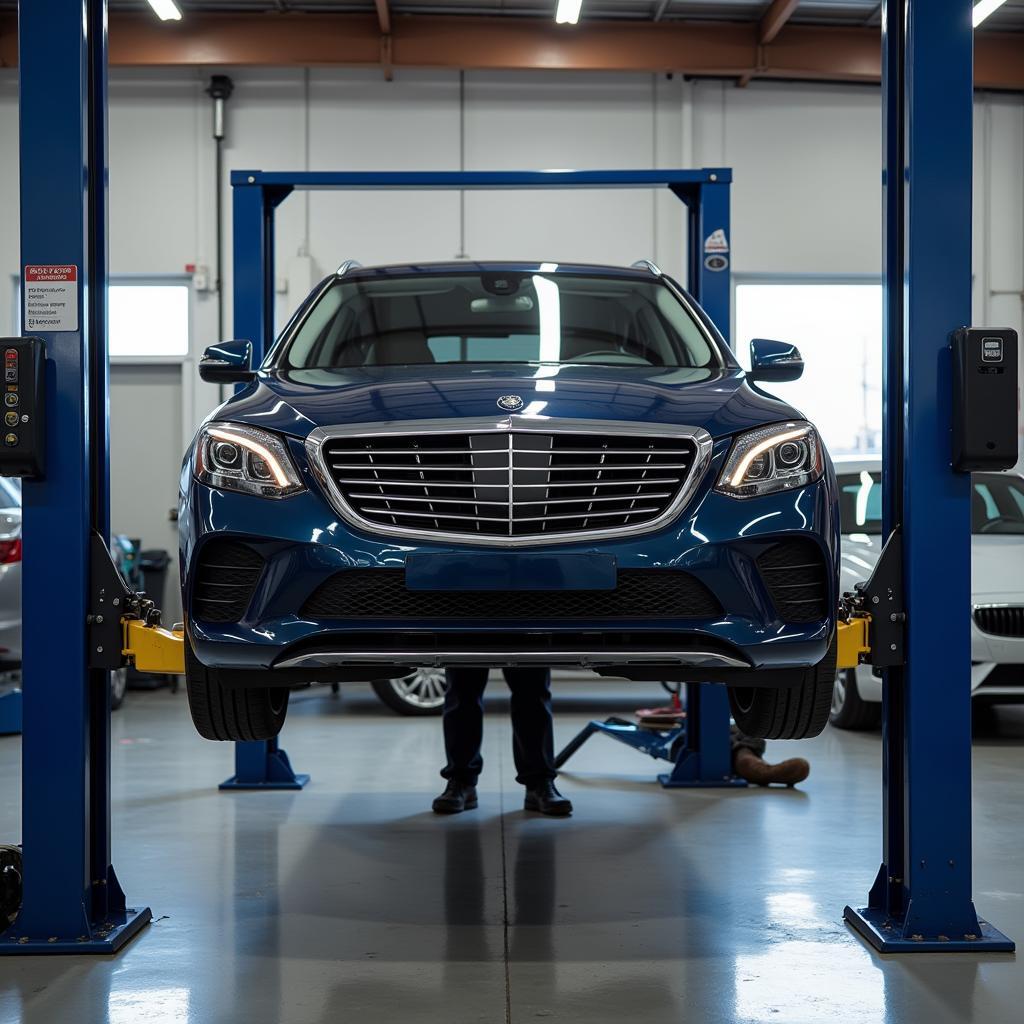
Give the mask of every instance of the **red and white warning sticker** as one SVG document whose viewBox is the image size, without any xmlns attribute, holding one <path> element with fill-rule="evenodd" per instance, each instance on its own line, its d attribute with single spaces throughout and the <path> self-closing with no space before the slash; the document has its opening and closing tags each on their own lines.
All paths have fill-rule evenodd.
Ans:
<svg viewBox="0 0 1024 1024">
<path fill-rule="evenodd" d="M 716 229 L 705 239 L 704 248 L 705 253 L 729 253 L 729 243 L 724 229 Z"/>
<path fill-rule="evenodd" d="M 27 334 L 36 331 L 57 332 L 64 331 L 71 332 L 79 330 L 78 313 L 78 265 L 27 265 L 24 269 L 23 293 L 24 297 L 24 329 Z"/>
</svg>

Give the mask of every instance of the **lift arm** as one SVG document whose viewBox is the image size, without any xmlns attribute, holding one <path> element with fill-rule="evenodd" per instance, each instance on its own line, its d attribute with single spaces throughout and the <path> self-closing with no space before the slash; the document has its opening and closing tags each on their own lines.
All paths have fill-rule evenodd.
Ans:
<svg viewBox="0 0 1024 1024">
<path fill-rule="evenodd" d="M 902 574 L 902 536 L 898 527 L 887 540 L 869 579 L 856 585 L 854 594 L 844 594 L 837 631 L 837 670 L 849 669 L 867 663 L 880 668 L 902 665 L 904 661 L 904 644 L 906 617 L 903 599 Z"/>
<path fill-rule="evenodd" d="M 149 625 L 142 619 L 129 615 L 120 619 L 124 637 L 122 654 L 140 673 L 161 674 L 184 674 L 184 632 L 182 628 L 167 629 L 157 624 Z"/>
</svg>

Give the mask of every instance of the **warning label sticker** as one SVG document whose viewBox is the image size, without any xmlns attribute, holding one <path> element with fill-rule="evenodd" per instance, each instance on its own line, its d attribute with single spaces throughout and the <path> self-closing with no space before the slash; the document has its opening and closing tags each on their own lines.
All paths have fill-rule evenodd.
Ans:
<svg viewBox="0 0 1024 1024">
<path fill-rule="evenodd" d="M 704 245 L 704 251 L 706 254 L 711 253 L 729 253 L 729 244 L 724 229 L 715 229 L 706 239 Z"/>
<path fill-rule="evenodd" d="M 79 330 L 78 315 L 78 267 L 74 265 L 27 265 L 24 271 L 24 330 L 28 333 L 35 331 L 58 332 L 73 332 Z"/>
</svg>

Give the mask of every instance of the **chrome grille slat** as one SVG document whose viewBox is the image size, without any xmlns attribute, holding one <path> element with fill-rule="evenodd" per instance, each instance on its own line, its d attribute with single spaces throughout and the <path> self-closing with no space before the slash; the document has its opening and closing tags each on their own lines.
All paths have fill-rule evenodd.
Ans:
<svg viewBox="0 0 1024 1024">
<path fill-rule="evenodd" d="M 645 492 L 640 495 L 584 496 L 577 498 L 540 498 L 518 502 L 519 505 L 550 505 L 579 504 L 599 502 L 634 501 L 638 496 L 650 500 L 671 497 L 673 492 Z M 419 502 L 437 504 L 507 505 L 507 501 L 482 500 L 474 498 L 443 498 L 422 496 L 395 496 L 388 496 L 388 501 Z M 371 499 L 380 500 L 383 496 L 379 494 L 353 493 L 348 496 L 354 499 Z"/>
<path fill-rule="evenodd" d="M 562 421 L 512 416 L 503 421 L 428 421 L 347 428 L 318 428 L 306 443 L 340 515 L 362 530 L 400 536 L 461 538 L 496 545 L 554 542 L 569 537 L 613 536 L 652 530 L 676 512 L 693 492 L 709 462 L 712 440 L 697 428 L 591 421 Z"/>
<path fill-rule="evenodd" d="M 630 486 L 642 484 L 667 485 L 677 485 L 683 477 L 678 476 L 667 478 L 659 478 L 594 481 L 554 481 L 547 483 L 515 483 L 516 488 L 590 487 L 605 486 Z M 407 486 L 422 487 L 425 483 L 421 480 L 379 480 L 364 478 L 339 478 L 334 482 L 345 485 L 358 485 L 379 484 L 389 486 Z M 434 488 L 440 487 L 471 488 L 473 481 L 438 481 L 430 480 L 430 486 Z"/>
</svg>

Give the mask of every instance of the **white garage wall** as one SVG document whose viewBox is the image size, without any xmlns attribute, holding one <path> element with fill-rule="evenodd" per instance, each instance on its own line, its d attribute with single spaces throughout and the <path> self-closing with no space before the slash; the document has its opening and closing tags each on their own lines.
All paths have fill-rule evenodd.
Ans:
<svg viewBox="0 0 1024 1024">
<path fill-rule="evenodd" d="M 729 83 L 644 75 L 516 74 L 399 71 L 390 83 L 374 70 L 226 70 L 236 83 L 229 105 L 226 167 L 276 169 L 454 169 L 732 166 L 733 170 L 733 267 L 740 273 L 878 274 L 880 270 L 880 92 L 874 87 L 756 82 L 742 90 Z M 278 281 L 280 318 L 307 292 L 310 281 L 350 257 L 366 261 L 517 257 L 625 262 L 651 255 L 672 274 L 682 275 L 683 206 L 667 193 L 600 191 L 569 193 L 375 193 L 292 195 L 278 211 Z M 110 77 L 110 266 L 113 273 L 180 274 L 186 263 L 214 264 L 213 146 L 206 70 L 115 70 Z M 1024 275 L 1024 99 L 1018 96 L 978 95 L 975 137 L 975 321 L 1021 328 Z M 129 371 L 113 370 L 113 433 L 147 427 L 179 434 L 181 450 L 218 393 L 194 377 L 194 358 L 218 336 L 214 294 L 195 295 L 193 353 L 180 374 L 147 377 L 148 388 L 137 387 Z M 17 72 L 0 70 L 0 131 L 8 142 L 0 153 L 0 323 L 11 324 L 11 290 L 3 284 L 18 270 Z M 173 504 L 177 465 L 166 466 L 167 493 L 141 499 L 132 467 L 113 464 L 115 528 L 143 536 L 150 547 L 173 543 L 173 530 L 160 510 Z M 152 424 L 154 388 L 160 389 L 160 409 L 177 393 L 183 413 L 173 422 Z M 226 286 L 230 297 L 230 189 L 226 187 L 228 258 Z"/>
</svg>

